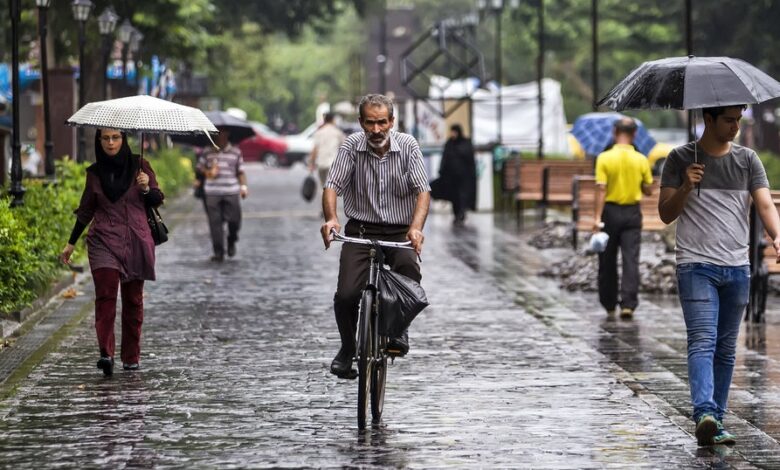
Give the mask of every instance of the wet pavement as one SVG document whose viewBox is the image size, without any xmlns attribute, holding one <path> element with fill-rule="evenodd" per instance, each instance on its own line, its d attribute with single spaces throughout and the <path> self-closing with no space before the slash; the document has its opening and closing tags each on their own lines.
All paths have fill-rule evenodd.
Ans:
<svg viewBox="0 0 780 470">
<path fill-rule="evenodd" d="M 436 467 L 595 468 L 780 468 L 780 378 L 776 362 L 780 345 L 780 311 L 768 311 L 768 325 L 742 333 L 727 425 L 740 439 L 732 448 L 698 448 L 691 434 L 685 360 L 685 333 L 675 297 L 643 297 L 634 321 L 612 320 L 601 311 L 595 294 L 560 291 L 555 281 L 535 275 L 541 268 L 574 252 L 564 249 L 536 250 L 514 231 L 514 221 L 490 214 L 474 214 L 463 229 L 453 230 L 448 212 L 432 213 L 427 227 L 422 282 L 432 303 L 411 326 L 411 354 L 390 366 L 383 423 L 360 434 L 356 427 L 356 381 L 337 380 L 327 369 L 339 345 L 331 304 L 337 270 L 338 248 L 325 251 L 319 238 L 319 207 L 303 202 L 298 193 L 304 170 L 267 170 L 256 166 L 249 167 L 250 197 L 246 202 L 237 258 L 221 264 L 209 263 L 210 247 L 203 208 L 193 199 L 163 213 L 172 226 L 171 241 L 158 249 L 158 282 L 147 283 L 141 372 L 118 372 L 107 380 L 94 366 L 97 356 L 91 316 L 85 315 L 0 404 L 0 468 L 74 467 L 79 468 Z M 92 295 L 88 284 L 81 299 Z"/>
</svg>

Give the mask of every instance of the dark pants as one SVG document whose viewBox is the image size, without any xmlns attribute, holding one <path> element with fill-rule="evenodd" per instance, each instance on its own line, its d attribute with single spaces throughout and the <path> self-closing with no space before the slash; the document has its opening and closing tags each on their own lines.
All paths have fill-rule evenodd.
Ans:
<svg viewBox="0 0 780 470">
<path fill-rule="evenodd" d="M 345 243 L 341 251 L 337 289 L 334 299 L 334 310 L 343 348 L 350 354 L 354 354 L 355 344 L 355 335 L 361 292 L 365 286 L 369 275 L 370 246 Z M 360 237 L 361 225 L 364 229 L 363 238 L 401 242 L 406 241 L 408 226 L 386 226 L 363 223 L 350 219 L 345 228 L 345 235 L 353 237 Z M 390 266 L 392 270 L 420 282 L 421 278 L 420 268 L 414 250 L 383 248 L 385 263 Z"/>
<path fill-rule="evenodd" d="M 103 268 L 92 271 L 93 280 L 96 294 L 95 307 L 95 327 L 101 356 L 115 357 L 115 343 L 114 326 L 116 313 L 117 293 L 121 288 L 122 312 L 122 333 L 121 356 L 122 362 L 128 364 L 139 363 L 141 330 L 143 319 L 143 280 L 128 281 L 120 284 L 120 275 L 118 270 L 107 268 Z"/>
<path fill-rule="evenodd" d="M 464 189 L 459 187 L 454 190 L 452 197 L 452 204 L 453 214 L 456 221 L 464 221 L 465 219 L 466 210 L 468 195 L 467 191 Z"/>
<path fill-rule="evenodd" d="M 613 310 L 619 302 L 622 308 L 636 309 L 638 302 L 639 276 L 639 266 L 641 239 L 642 216 L 639 204 L 633 205 L 620 205 L 606 202 L 602 215 L 604 230 L 610 237 L 606 249 L 599 256 L 598 285 L 600 302 L 606 310 Z M 619 283 L 617 268 L 618 249 L 620 249 L 622 260 L 622 278 Z M 620 297 L 618 300 L 618 284 L 620 284 Z"/>
<path fill-rule="evenodd" d="M 212 195 L 207 194 L 205 198 L 210 231 L 214 253 L 214 255 L 223 256 L 225 251 L 224 246 L 225 241 L 224 228 L 224 224 L 227 223 L 228 231 L 227 240 L 228 244 L 235 243 L 238 239 L 238 235 L 241 225 L 241 213 L 240 198 L 239 194 L 222 196 Z"/>
</svg>

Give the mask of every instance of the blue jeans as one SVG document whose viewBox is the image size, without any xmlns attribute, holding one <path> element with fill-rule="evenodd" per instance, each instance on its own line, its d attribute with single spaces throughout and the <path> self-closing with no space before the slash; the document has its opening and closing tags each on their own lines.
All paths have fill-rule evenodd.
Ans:
<svg viewBox="0 0 780 470">
<path fill-rule="evenodd" d="M 677 267 L 678 290 L 687 330 L 688 372 L 693 408 L 693 418 L 695 422 L 704 414 L 711 414 L 717 419 L 722 420 L 727 407 L 728 394 L 735 362 L 735 353 L 740 324 L 749 296 L 750 266 L 720 266 L 704 263 L 685 263 Z"/>
</svg>

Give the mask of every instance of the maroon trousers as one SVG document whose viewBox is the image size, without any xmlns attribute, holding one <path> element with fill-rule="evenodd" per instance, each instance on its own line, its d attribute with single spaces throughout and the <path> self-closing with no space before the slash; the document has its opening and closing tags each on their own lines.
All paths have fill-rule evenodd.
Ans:
<svg viewBox="0 0 780 470">
<path fill-rule="evenodd" d="M 117 295 L 120 287 L 120 278 L 119 271 L 108 268 L 103 268 L 92 271 L 96 294 L 95 307 L 95 327 L 101 356 L 107 356 L 114 357 L 115 349 L 115 343 L 114 326 L 116 314 Z M 139 364 L 141 328 L 143 321 L 143 280 L 136 280 L 121 283 L 122 315 L 122 333 L 121 356 L 122 362 L 126 364 Z"/>
</svg>

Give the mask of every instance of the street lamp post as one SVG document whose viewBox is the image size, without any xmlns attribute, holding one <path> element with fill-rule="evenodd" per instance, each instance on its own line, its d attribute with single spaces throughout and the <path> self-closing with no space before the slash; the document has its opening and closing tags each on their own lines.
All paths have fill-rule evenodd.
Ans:
<svg viewBox="0 0 780 470">
<path fill-rule="evenodd" d="M 138 68 L 139 60 L 138 60 L 141 42 L 144 36 L 139 30 L 134 28 L 133 33 L 130 38 L 129 50 L 132 55 L 134 68 L 133 68 L 135 75 L 135 90 L 133 91 L 133 95 L 137 93 L 139 81 L 139 72 Z"/>
<path fill-rule="evenodd" d="M 47 37 L 47 12 L 52 0 L 36 0 L 36 5 L 38 9 L 38 23 L 40 47 L 41 77 L 42 85 L 43 107 L 43 123 L 45 140 L 44 144 L 45 154 L 45 162 L 44 166 L 45 176 L 50 179 L 54 177 L 55 173 L 55 169 L 53 153 L 53 144 L 51 138 L 49 95 L 48 70 Z"/>
<path fill-rule="evenodd" d="M 103 98 L 104 100 L 108 98 L 108 83 L 107 74 L 109 54 L 112 41 L 112 37 L 118 18 L 112 7 L 108 6 L 98 18 L 99 30 L 103 40 L 102 49 L 102 84 Z"/>
<path fill-rule="evenodd" d="M 9 0 L 11 23 L 12 55 L 12 112 L 13 116 L 12 129 L 12 150 L 11 183 L 9 192 L 13 197 L 10 203 L 10 207 L 16 207 L 24 204 L 23 198 L 25 190 L 22 184 L 21 149 L 19 130 L 19 58 L 19 38 L 18 34 L 20 18 L 20 0 Z"/>
<path fill-rule="evenodd" d="M 90 0 L 73 0 L 71 5 L 74 18 L 78 21 L 79 25 L 78 35 L 79 43 L 79 107 L 85 106 L 85 95 L 86 91 L 85 82 L 86 69 L 85 64 L 85 46 L 86 42 L 85 31 L 85 25 L 91 11 L 94 6 Z M 78 141 L 77 162 L 82 163 L 85 159 L 86 145 L 84 131 L 80 126 L 77 131 Z"/>
<path fill-rule="evenodd" d="M 504 0 L 477 0 L 477 6 L 479 10 L 484 11 L 491 10 L 495 16 L 495 30 L 496 34 L 495 43 L 495 71 L 494 73 L 498 88 L 497 93 L 497 105 L 496 109 L 497 127 L 497 143 L 501 145 L 502 139 L 502 88 L 503 84 L 502 55 L 502 33 L 501 29 L 502 23 L 502 15 L 505 5 Z M 515 9 L 519 8 L 519 0 L 509 0 L 507 3 L 510 8 Z"/>
<path fill-rule="evenodd" d="M 128 18 L 126 18 L 119 27 L 118 32 L 118 36 L 123 45 L 122 50 L 122 82 L 125 87 L 127 83 L 127 59 L 129 43 L 135 29 L 130 22 Z"/>
<path fill-rule="evenodd" d="M 544 115 L 543 106 L 544 101 L 543 96 L 543 84 L 544 64 L 545 44 L 544 40 L 545 36 L 544 0 L 539 0 L 539 4 L 537 12 L 538 16 L 538 42 L 539 52 L 537 70 L 538 102 L 538 121 L 539 129 L 537 159 L 543 159 L 544 155 L 544 134 L 543 119 Z"/>
</svg>

